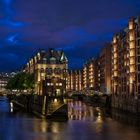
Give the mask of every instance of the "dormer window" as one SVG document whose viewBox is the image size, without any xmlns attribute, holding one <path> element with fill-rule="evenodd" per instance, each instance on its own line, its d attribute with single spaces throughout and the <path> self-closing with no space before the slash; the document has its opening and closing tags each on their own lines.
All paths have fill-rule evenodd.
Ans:
<svg viewBox="0 0 140 140">
<path fill-rule="evenodd" d="M 56 64 L 56 58 L 55 57 L 51 57 L 50 60 L 51 65 L 52 64 Z"/>
<path fill-rule="evenodd" d="M 43 63 L 44 65 L 47 61 L 47 59 L 45 58 L 43 58 Z"/>
</svg>

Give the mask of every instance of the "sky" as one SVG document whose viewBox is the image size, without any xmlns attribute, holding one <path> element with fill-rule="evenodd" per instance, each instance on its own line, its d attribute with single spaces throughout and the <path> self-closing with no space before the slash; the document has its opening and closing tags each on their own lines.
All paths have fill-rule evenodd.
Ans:
<svg viewBox="0 0 140 140">
<path fill-rule="evenodd" d="M 82 68 L 83 64 L 87 60 L 92 57 L 96 57 L 102 47 L 104 47 L 107 42 L 110 42 L 114 33 L 118 32 L 127 26 L 128 19 L 133 16 L 134 17 L 140 15 L 140 0 L 0 0 L 0 71 L 2 72 L 20 70 L 32 55 L 40 49 L 49 49 L 47 48 L 63 49 L 69 61 L 69 69 L 77 69 Z"/>
</svg>

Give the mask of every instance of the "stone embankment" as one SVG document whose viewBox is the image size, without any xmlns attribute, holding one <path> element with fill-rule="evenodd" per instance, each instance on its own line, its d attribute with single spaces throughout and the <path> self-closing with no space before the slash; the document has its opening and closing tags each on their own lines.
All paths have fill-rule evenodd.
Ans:
<svg viewBox="0 0 140 140">
<path fill-rule="evenodd" d="M 28 112 L 33 113 L 39 116 L 48 118 L 52 119 L 54 118 L 58 118 L 62 119 L 60 118 L 67 119 L 68 117 L 68 113 L 67 104 L 65 103 L 64 102 L 62 98 L 51 98 L 46 96 L 32 95 L 26 95 L 20 94 L 22 95 L 9 95 L 8 97 L 11 102 L 13 102 L 14 106 L 19 108 L 22 109 L 23 109 Z"/>
<path fill-rule="evenodd" d="M 135 96 L 134 96 L 130 95 L 132 96 L 118 95 L 113 95 L 111 98 L 111 107 L 122 111 L 130 112 L 136 114 L 140 114 L 140 98 L 139 98 Z"/>
</svg>

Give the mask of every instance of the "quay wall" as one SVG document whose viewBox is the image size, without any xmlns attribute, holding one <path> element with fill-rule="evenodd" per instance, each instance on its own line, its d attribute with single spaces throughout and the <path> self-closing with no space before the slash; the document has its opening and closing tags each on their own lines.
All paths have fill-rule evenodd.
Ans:
<svg viewBox="0 0 140 140">
<path fill-rule="evenodd" d="M 63 116 L 61 117 L 66 116 L 67 118 L 68 114 L 67 109 L 67 104 L 65 103 L 64 102 L 62 98 L 51 98 L 46 96 L 32 95 L 24 95 L 20 94 L 22 95 L 12 95 L 8 97 L 15 106 L 23 109 L 28 112 L 33 113 L 41 117 L 42 115 L 42 117 L 46 117 L 46 119 L 49 115 L 49 118 L 53 118 L 51 117 L 50 116 L 58 117 L 55 115 Z M 57 114 L 53 112 L 61 112 L 62 113 L 57 113 Z M 59 110 L 60 108 L 60 111 Z"/>
<path fill-rule="evenodd" d="M 111 98 L 111 107 L 116 109 L 128 112 L 140 114 L 140 98 L 136 97 L 137 96 L 132 96 L 118 95 L 113 95 Z"/>
</svg>

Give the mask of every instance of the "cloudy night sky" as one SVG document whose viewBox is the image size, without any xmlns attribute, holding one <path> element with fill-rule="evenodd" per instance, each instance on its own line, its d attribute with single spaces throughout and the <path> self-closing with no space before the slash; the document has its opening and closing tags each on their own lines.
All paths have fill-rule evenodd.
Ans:
<svg viewBox="0 0 140 140">
<path fill-rule="evenodd" d="M 113 33 L 118 32 L 126 26 L 128 21 L 129 17 L 134 16 L 134 17 L 140 14 L 140 0 L 0 0 L 0 71 L 10 71 L 19 69 L 27 62 L 28 58 L 34 54 L 38 49 L 43 48 L 43 49 L 52 48 L 63 49 L 65 52 L 69 60 L 69 65 L 70 69 L 81 68 L 83 64 L 88 58 L 96 56 L 101 48 L 103 47 L 106 42 L 110 42 L 112 37 Z"/>
</svg>

